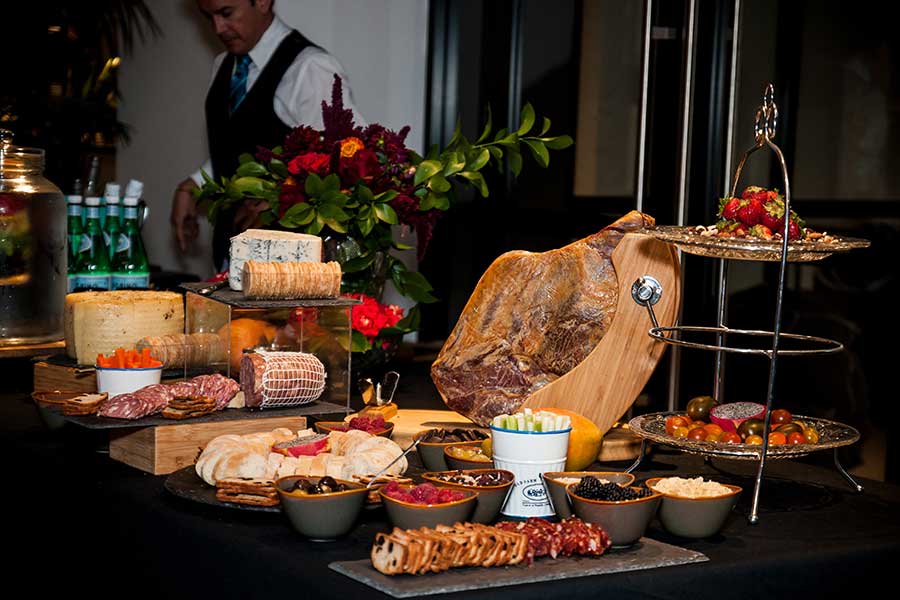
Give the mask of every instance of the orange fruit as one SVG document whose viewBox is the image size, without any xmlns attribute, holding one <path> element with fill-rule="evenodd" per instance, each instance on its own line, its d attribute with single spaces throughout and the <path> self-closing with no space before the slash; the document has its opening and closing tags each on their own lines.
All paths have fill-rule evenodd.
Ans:
<svg viewBox="0 0 900 600">
<path fill-rule="evenodd" d="M 585 469 L 598 458 L 602 441 L 603 434 L 593 421 L 573 411 L 557 408 L 540 408 L 544 410 L 557 414 L 569 416 L 572 424 L 572 429 L 569 435 L 569 440 L 567 452 L 567 459 L 565 469 L 569 471 L 579 471 Z"/>
<path fill-rule="evenodd" d="M 240 366 L 243 350 L 269 345 L 275 337 L 277 328 L 273 324 L 263 320 L 247 318 L 239 318 L 231 321 L 230 326 L 230 375 L 237 377 L 240 371 Z M 224 338 L 229 326 L 225 325 L 219 330 L 219 335 Z"/>
</svg>

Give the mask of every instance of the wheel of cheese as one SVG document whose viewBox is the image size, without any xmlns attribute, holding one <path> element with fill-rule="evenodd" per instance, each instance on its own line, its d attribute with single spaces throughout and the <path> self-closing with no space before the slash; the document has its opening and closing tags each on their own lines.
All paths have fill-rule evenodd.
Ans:
<svg viewBox="0 0 900 600">
<path fill-rule="evenodd" d="M 180 293 L 131 290 L 84 292 L 68 294 L 65 301 L 64 323 L 67 355 L 83 365 L 93 365 L 98 354 L 111 354 L 119 347 L 132 350 L 141 338 L 184 333 L 184 314 L 183 297 Z"/>
<path fill-rule="evenodd" d="M 295 437 L 290 431 L 282 428 L 271 432 L 252 434 L 241 436 L 231 434 L 220 436 L 211 440 L 203 451 L 195 466 L 196 473 L 207 483 L 214 486 L 219 479 L 241 477 L 274 479 L 290 475 L 315 476 L 329 475 L 335 478 L 348 480 L 357 475 L 374 475 L 402 453 L 402 449 L 390 439 L 355 430 L 344 432 L 335 431 L 328 434 L 331 451 L 312 456 L 287 457 L 270 451 L 273 444 Z M 405 457 L 391 466 L 386 473 L 392 475 L 401 475 L 406 471 L 408 464 Z"/>
</svg>

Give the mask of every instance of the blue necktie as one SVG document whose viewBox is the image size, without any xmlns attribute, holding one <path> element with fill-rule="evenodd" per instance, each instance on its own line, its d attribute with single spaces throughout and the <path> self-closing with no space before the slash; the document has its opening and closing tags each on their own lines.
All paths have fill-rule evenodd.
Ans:
<svg viewBox="0 0 900 600">
<path fill-rule="evenodd" d="M 236 56 L 235 66 L 230 85 L 230 99 L 229 106 L 232 113 L 236 110 L 246 95 L 247 91 L 247 81 L 251 59 L 249 55 Z"/>
</svg>

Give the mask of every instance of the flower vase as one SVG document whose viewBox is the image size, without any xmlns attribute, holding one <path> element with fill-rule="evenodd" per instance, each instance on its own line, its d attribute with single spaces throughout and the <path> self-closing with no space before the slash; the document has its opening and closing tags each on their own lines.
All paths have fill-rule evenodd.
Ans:
<svg viewBox="0 0 900 600">
<path fill-rule="evenodd" d="M 388 263 L 385 251 L 375 250 L 372 264 L 368 267 L 358 271 L 344 272 L 342 276 L 341 289 L 342 293 L 362 293 L 372 297 L 381 302 L 388 273 L 387 272 Z M 343 268 L 344 264 L 361 256 L 364 250 L 357 240 L 351 236 L 335 236 L 326 237 L 323 241 L 323 261 L 338 261 Z"/>
</svg>

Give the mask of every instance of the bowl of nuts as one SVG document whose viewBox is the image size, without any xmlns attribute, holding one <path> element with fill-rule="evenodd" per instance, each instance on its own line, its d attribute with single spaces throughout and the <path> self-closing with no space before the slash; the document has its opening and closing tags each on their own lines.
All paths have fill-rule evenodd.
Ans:
<svg viewBox="0 0 900 600">
<path fill-rule="evenodd" d="M 359 483 L 335 479 L 329 476 L 321 477 L 309 477 L 293 475 L 277 479 L 275 486 L 280 497 L 282 510 L 296 531 L 313 541 L 328 541 L 336 539 L 350 531 L 359 516 L 367 496 L 367 488 Z"/>
</svg>

